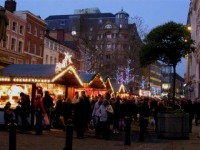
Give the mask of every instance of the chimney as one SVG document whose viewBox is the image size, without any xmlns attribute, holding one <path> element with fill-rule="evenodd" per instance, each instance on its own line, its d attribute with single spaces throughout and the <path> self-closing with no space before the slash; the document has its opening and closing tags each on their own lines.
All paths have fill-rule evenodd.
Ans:
<svg viewBox="0 0 200 150">
<path fill-rule="evenodd" d="M 16 12 L 16 4 L 15 0 L 6 0 L 5 3 L 5 9 L 13 13 L 15 10 Z"/>
</svg>

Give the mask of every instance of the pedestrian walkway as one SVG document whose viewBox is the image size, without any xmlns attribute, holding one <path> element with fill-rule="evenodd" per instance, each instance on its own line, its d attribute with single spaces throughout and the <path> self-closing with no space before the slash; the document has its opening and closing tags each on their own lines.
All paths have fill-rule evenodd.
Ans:
<svg viewBox="0 0 200 150">
<path fill-rule="evenodd" d="M 200 132 L 200 126 L 193 125 L 193 130 L 190 136 L 189 140 L 174 140 L 158 139 L 156 135 L 151 128 L 148 129 L 148 133 L 145 134 L 145 142 L 139 142 L 138 139 L 139 127 L 134 125 L 132 129 L 131 138 L 131 146 L 124 146 L 123 140 L 125 135 L 122 133 L 118 135 L 112 134 L 111 140 L 107 141 L 102 139 L 96 139 L 94 136 L 94 130 L 89 130 L 87 131 L 84 139 L 77 139 L 74 133 L 73 142 L 73 150 L 200 150 L 200 138 L 198 138 L 198 132 Z M 44 131 L 43 136 L 35 135 L 34 131 L 30 131 L 25 133 L 21 133 L 17 130 L 17 150 L 63 150 L 65 143 L 65 133 L 61 130 L 52 129 L 51 131 Z M 9 150 L 9 131 L 0 131 L 0 150 Z"/>
</svg>

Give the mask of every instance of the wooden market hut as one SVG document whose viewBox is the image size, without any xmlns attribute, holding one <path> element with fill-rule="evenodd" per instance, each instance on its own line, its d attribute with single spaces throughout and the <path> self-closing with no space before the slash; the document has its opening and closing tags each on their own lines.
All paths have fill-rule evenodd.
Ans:
<svg viewBox="0 0 200 150">
<path fill-rule="evenodd" d="M 124 97 L 129 96 L 129 93 L 126 86 L 122 83 L 120 84 L 115 82 L 111 82 L 114 92 L 112 95 L 115 97 L 119 96 L 123 98 Z"/>
<path fill-rule="evenodd" d="M 104 82 L 104 81 L 102 77 L 99 73 L 85 73 L 81 72 L 79 73 L 80 79 L 81 79 L 83 83 L 83 87 L 81 88 L 77 88 L 74 90 L 79 91 L 83 90 L 87 92 L 85 93 L 90 96 L 97 96 L 99 94 L 103 95 L 107 92 L 106 85 Z"/>
<path fill-rule="evenodd" d="M 111 84 L 111 80 L 108 76 L 103 79 L 106 86 L 106 89 L 110 92 L 108 93 L 112 93 L 110 94 L 114 93 L 114 89 L 112 83 Z"/>
<path fill-rule="evenodd" d="M 63 97 L 72 97 L 73 95 L 73 91 L 74 87 L 79 88 L 83 86 L 83 83 L 73 65 L 69 65 L 62 68 L 58 71 L 56 71 L 56 65 L 54 64 L 50 65 L 38 64 L 12 64 L 0 70 L 0 107 L 4 106 L 6 102 L 11 100 L 14 106 L 17 103 L 19 99 L 19 94 L 20 92 L 24 92 L 30 96 L 32 104 L 35 97 L 37 91 L 37 87 L 40 87 L 44 89 L 42 90 L 48 90 L 51 94 L 52 92 L 56 95 L 63 95 Z M 32 114 L 32 118 L 31 122 L 33 123 L 34 119 Z M 14 94 L 9 94 L 9 93 L 13 93 Z M 16 90 L 19 89 L 20 87 L 20 90 Z"/>
</svg>

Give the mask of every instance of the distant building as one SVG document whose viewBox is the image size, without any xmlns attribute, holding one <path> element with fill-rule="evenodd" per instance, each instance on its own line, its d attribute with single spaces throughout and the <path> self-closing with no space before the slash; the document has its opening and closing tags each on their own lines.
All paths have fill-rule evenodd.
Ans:
<svg viewBox="0 0 200 150">
<path fill-rule="evenodd" d="M 190 7 L 188 12 L 187 25 L 189 30 L 191 30 L 191 36 L 192 38 L 195 42 L 195 48 L 196 48 L 194 52 L 187 55 L 186 58 L 186 63 L 187 69 L 186 67 L 185 82 L 185 88 L 187 92 L 187 98 L 192 99 L 190 100 L 195 100 L 195 99 L 200 97 L 200 33 L 200 26 L 199 28 L 200 16 L 199 14 L 200 10 L 200 1 L 198 0 L 191 0 L 190 3 Z"/>
<path fill-rule="evenodd" d="M 90 13 L 88 14 L 95 13 L 101 13 L 99 9 L 100 8 L 95 7 L 93 8 L 79 9 L 74 10 L 74 14 L 85 14 Z"/>
<path fill-rule="evenodd" d="M 173 79 L 174 74 L 172 70 L 172 66 L 166 65 L 162 65 L 162 70 L 161 72 L 162 76 L 161 80 L 162 78 L 162 91 L 161 96 L 167 96 L 172 97 L 173 87 Z M 176 86 L 175 93 L 175 97 L 179 98 L 185 96 L 184 85 L 184 80 L 181 76 L 176 73 L 175 88 Z"/>
<path fill-rule="evenodd" d="M 47 25 L 50 32 L 50 36 L 60 41 L 72 41 L 76 44 L 79 49 L 81 55 L 80 66 L 80 70 L 92 72 L 100 72 L 104 76 L 108 75 L 115 78 L 117 68 L 124 68 L 128 65 L 128 60 L 131 60 L 130 68 L 134 68 L 131 73 L 134 74 L 142 74 L 139 65 L 139 50 L 142 44 L 142 42 L 138 34 L 137 29 L 135 24 L 129 24 L 129 14 L 122 10 L 116 13 L 115 15 L 111 13 L 101 13 L 97 11 L 94 14 L 92 10 L 87 12 L 85 11 L 91 9 L 87 9 L 83 11 L 85 13 L 76 13 L 72 15 L 51 15 L 45 19 Z"/>
<path fill-rule="evenodd" d="M 5 3 L 6 14 L 8 18 L 9 22 L 9 24 L 7 28 L 7 35 L 6 40 L 0 42 L 0 54 L 1 52 L 0 60 L 2 67 L 7 65 L 10 64 L 42 64 L 43 62 L 44 40 L 44 32 L 46 28 L 46 22 L 43 21 L 40 17 L 36 16 L 30 12 L 28 11 L 16 11 L 16 1 L 12 0 L 6 0 Z"/>
</svg>

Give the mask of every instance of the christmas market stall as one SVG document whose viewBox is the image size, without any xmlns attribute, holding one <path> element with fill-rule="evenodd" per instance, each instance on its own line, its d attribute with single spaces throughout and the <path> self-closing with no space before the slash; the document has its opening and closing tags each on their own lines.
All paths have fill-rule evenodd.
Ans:
<svg viewBox="0 0 200 150">
<path fill-rule="evenodd" d="M 110 94 L 114 93 L 114 89 L 112 83 L 111 84 L 111 79 L 109 77 L 105 77 L 104 80 L 105 86 L 106 84 L 106 89 L 108 90 Z"/>
<path fill-rule="evenodd" d="M 128 91 L 126 86 L 122 83 L 121 84 L 114 82 L 113 84 L 111 81 L 114 91 L 113 95 L 112 93 L 113 97 L 121 96 L 120 97 L 122 98 L 130 96 L 129 95 L 129 91 Z"/>
<path fill-rule="evenodd" d="M 77 88 L 74 90 L 79 92 L 84 90 L 85 92 L 86 90 L 86 95 L 89 95 L 90 97 L 97 96 L 99 94 L 103 95 L 107 92 L 106 85 L 104 82 L 103 78 L 102 77 L 99 73 L 85 73 L 81 72 L 80 74 L 79 72 L 79 75 L 81 79 L 83 82 L 83 87 L 81 88 Z"/>
<path fill-rule="evenodd" d="M 0 70 L 0 109 L 1 107 L 0 116 L 0 124 L 3 123 L 3 114 L 2 110 L 6 103 L 10 102 L 13 109 L 17 106 L 19 101 L 20 101 L 20 93 L 22 92 L 28 95 L 30 95 L 29 96 L 31 100 L 31 104 L 33 104 L 33 101 L 35 96 L 39 91 L 42 95 L 43 92 L 48 91 L 53 98 L 55 103 L 57 95 L 61 95 L 64 98 L 69 97 L 73 97 L 73 91 L 74 87 L 78 88 L 83 86 L 83 84 L 75 69 L 72 64 L 67 65 L 55 64 L 51 65 L 35 64 L 12 64 Z M 32 119 L 31 123 L 33 121 L 33 117 Z"/>
</svg>

